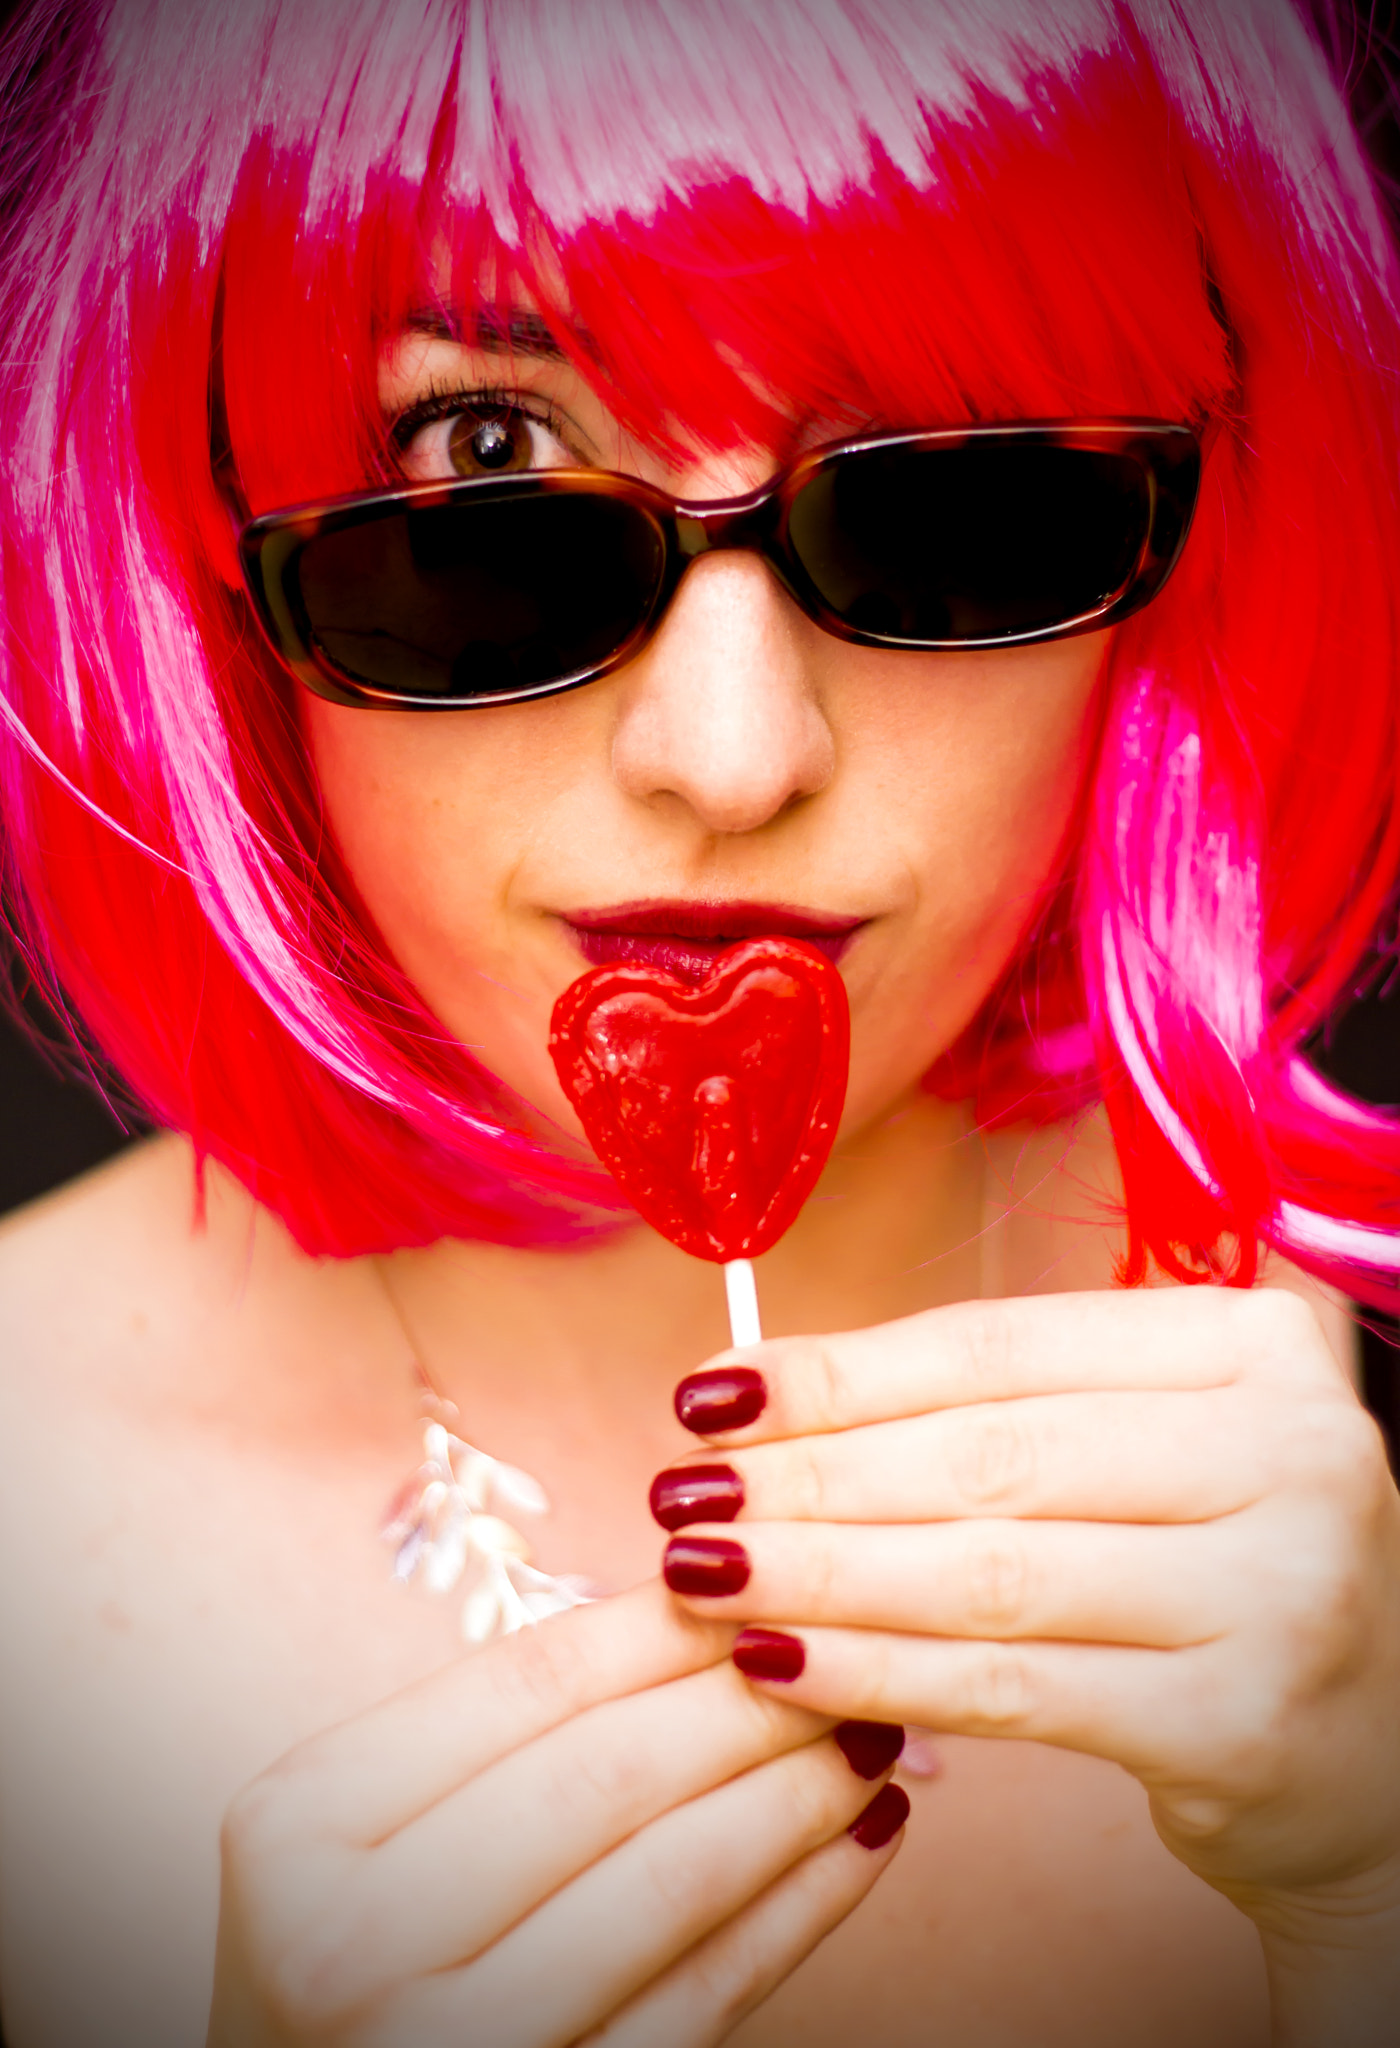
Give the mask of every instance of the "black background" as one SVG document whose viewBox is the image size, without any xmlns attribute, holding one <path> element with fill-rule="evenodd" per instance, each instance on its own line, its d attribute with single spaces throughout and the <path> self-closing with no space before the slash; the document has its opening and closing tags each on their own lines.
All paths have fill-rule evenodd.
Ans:
<svg viewBox="0 0 1400 2048">
<path fill-rule="evenodd" d="M 36 1000 L 20 964 L 11 960 L 7 974 L 0 974 L 0 995 L 11 994 L 15 1016 L 6 1017 L 0 1001 L 0 1212 L 32 1200 L 118 1151 L 143 1128 L 114 1081 L 99 1076 L 97 1089 L 77 1069 L 53 1020 Z M 1346 1089 L 1374 1103 L 1400 1105 L 1400 967 L 1392 950 L 1396 935 L 1393 925 L 1379 936 L 1376 958 L 1356 977 L 1356 1000 L 1335 1018 L 1313 1047 L 1316 1061 Z M 1400 123 L 1396 116 L 1397 34 L 1400 0 L 1383 0 L 1373 10 L 1363 2 L 1358 21 L 1344 15 L 1338 46 L 1357 117 L 1400 223 Z M 1388 1320 L 1371 1317 L 1364 1335 L 1367 1398 L 1391 1438 L 1393 1458 L 1400 1445 L 1400 1375 Z M 0 25 L 14 10 L 0 0 Z"/>
</svg>

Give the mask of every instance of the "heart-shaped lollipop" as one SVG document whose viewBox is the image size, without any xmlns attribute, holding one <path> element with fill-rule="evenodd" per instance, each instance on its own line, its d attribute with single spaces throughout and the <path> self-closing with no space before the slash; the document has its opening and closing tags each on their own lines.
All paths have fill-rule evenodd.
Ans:
<svg viewBox="0 0 1400 2048">
<path fill-rule="evenodd" d="M 842 977 L 821 952 L 797 939 L 765 936 L 726 949 L 699 987 L 641 962 L 600 966 L 574 981 L 555 1004 L 549 1045 L 559 1077 L 595 1150 L 647 1222 L 683 1250 L 716 1263 L 751 1259 L 771 1247 L 792 1223 L 821 1173 L 835 1137 L 847 1085 L 850 1019 Z"/>
</svg>

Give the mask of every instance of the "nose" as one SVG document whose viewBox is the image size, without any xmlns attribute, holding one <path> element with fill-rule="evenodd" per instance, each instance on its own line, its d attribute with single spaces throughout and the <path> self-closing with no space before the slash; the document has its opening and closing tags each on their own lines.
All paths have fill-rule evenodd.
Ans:
<svg viewBox="0 0 1400 2048">
<path fill-rule="evenodd" d="M 703 556 L 687 569 L 658 634 L 623 675 L 612 752 L 613 774 L 624 793 L 648 803 L 679 802 L 710 832 L 732 834 L 755 831 L 827 785 L 835 769 L 834 739 L 821 698 L 813 638 L 816 633 L 757 554 L 725 551 Z"/>
</svg>

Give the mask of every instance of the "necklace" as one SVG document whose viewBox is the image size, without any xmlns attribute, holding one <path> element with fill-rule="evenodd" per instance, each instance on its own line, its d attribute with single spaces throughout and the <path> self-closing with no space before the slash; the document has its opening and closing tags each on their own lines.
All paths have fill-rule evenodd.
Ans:
<svg viewBox="0 0 1400 2048">
<path fill-rule="evenodd" d="M 465 1594 L 460 1625 L 465 1640 L 477 1645 L 516 1631 L 595 1597 L 594 1589 L 576 1575 L 551 1576 L 533 1567 L 529 1542 L 499 1510 L 535 1516 L 549 1512 L 548 1495 L 533 1476 L 477 1448 L 458 1434 L 459 1410 L 436 1389 L 425 1367 L 381 1258 L 371 1261 L 414 1364 L 423 1421 L 423 1459 L 392 1498 L 381 1526 L 382 1538 L 393 1552 L 392 1577 L 404 1584 L 418 1578 L 433 1593 L 445 1594 L 460 1586 Z"/>
</svg>

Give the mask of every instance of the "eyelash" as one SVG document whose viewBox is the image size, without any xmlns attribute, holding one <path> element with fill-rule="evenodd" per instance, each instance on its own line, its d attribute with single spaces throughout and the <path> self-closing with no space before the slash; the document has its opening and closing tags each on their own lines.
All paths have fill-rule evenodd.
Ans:
<svg viewBox="0 0 1400 2048">
<path fill-rule="evenodd" d="M 390 429 L 390 437 L 396 452 L 402 454 L 423 427 L 465 412 L 480 412 L 485 418 L 497 413 L 519 413 L 538 424 L 568 445 L 563 421 L 557 411 L 548 401 L 540 400 L 537 408 L 524 402 L 521 394 L 504 387 L 472 388 L 432 386 L 426 395 L 397 416 Z"/>
</svg>

